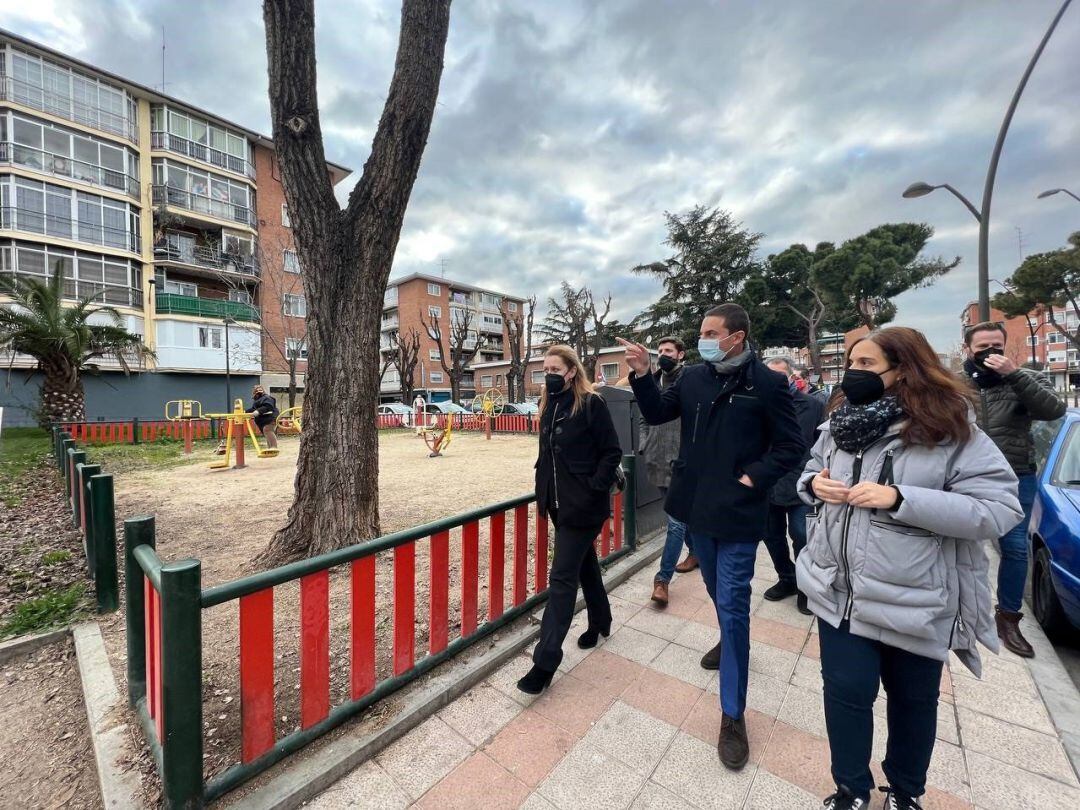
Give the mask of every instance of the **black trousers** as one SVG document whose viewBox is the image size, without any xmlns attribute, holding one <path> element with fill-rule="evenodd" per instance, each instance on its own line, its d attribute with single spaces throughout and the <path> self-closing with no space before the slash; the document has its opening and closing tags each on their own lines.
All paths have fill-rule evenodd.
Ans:
<svg viewBox="0 0 1080 810">
<path fill-rule="evenodd" d="M 838 786 L 845 786 L 858 797 L 868 800 L 874 784 L 870 764 L 872 754 L 874 717 L 872 708 L 881 682 L 887 695 L 887 718 L 888 738 L 883 770 L 891 786 L 912 799 L 923 795 L 936 735 L 936 718 L 943 662 L 925 657 L 850 633 L 846 621 L 837 629 L 819 619 L 821 664 L 824 683 L 824 706 L 831 753 L 833 779 Z"/>
<path fill-rule="evenodd" d="M 584 528 L 558 525 L 556 515 L 552 515 L 552 521 L 555 525 L 555 539 L 554 554 L 549 577 L 549 596 L 542 620 L 539 639 L 533 653 L 533 660 L 536 666 L 550 672 L 556 671 L 563 657 L 562 646 L 572 622 L 579 581 L 585 599 L 590 627 L 606 630 L 611 625 L 611 611 L 594 542 L 602 526 L 602 521 L 592 528 Z"/>
</svg>

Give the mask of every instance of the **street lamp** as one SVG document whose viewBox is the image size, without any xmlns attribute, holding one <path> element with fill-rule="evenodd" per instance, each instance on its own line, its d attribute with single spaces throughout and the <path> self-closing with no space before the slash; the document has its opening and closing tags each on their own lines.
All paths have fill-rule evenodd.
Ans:
<svg viewBox="0 0 1080 810">
<path fill-rule="evenodd" d="M 237 322 L 230 316 L 225 316 L 223 320 L 224 324 L 225 340 L 225 378 L 227 402 L 226 412 L 231 413 L 233 409 L 233 404 L 231 394 L 231 364 L 229 334 L 229 326 Z"/>
<path fill-rule="evenodd" d="M 907 198 L 923 196 L 938 188 L 946 188 L 961 200 L 975 216 L 979 224 L 978 269 L 978 300 L 980 321 L 988 321 L 990 317 L 989 296 L 989 274 L 988 249 L 991 202 L 998 164 L 1007 132 L 1020 98 L 1033 70 L 1049 39 L 1072 0 L 1064 0 L 1030 60 L 1013 95 L 1002 122 L 990 159 L 985 180 L 981 208 L 976 210 L 974 205 L 949 185 L 932 186 L 925 183 L 912 184 L 902 195 Z"/>
<path fill-rule="evenodd" d="M 1038 200 L 1049 197 L 1059 193 L 1064 193 L 1067 195 L 1080 202 L 1080 197 L 1067 189 L 1063 188 L 1057 188 L 1055 189 L 1047 190 L 1037 195 Z"/>
</svg>

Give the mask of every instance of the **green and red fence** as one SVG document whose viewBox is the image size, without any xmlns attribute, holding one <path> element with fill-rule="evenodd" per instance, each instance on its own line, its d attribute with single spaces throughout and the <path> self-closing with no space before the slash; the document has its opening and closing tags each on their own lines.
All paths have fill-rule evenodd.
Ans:
<svg viewBox="0 0 1080 810">
<path fill-rule="evenodd" d="M 548 591 L 549 530 L 545 517 L 536 514 L 535 497 L 530 494 L 204 589 L 199 560 L 165 563 L 156 554 L 152 516 L 125 521 L 125 555 L 129 700 L 137 712 L 162 777 L 166 807 L 197 807 L 228 792 L 544 602 Z M 234 602 L 238 609 L 240 760 L 206 782 L 203 773 L 202 633 L 205 610 Z M 299 582 L 300 728 L 279 737 L 276 733 L 274 589 Z M 348 586 L 349 642 L 347 699 L 331 706 L 330 631 L 330 572 L 344 573 Z M 636 543 L 634 458 L 626 457 L 627 490 L 613 497 L 612 513 L 595 542 L 606 564 L 632 551 Z M 386 677 L 378 678 L 376 558 L 382 552 L 392 556 L 390 660 Z M 460 545 L 460 623 L 455 631 L 449 614 L 451 534 Z M 428 648 L 420 658 L 416 655 L 418 588 L 426 588 Z M 429 582 L 417 583 L 417 543 L 428 543 Z M 487 524 L 488 570 L 481 572 L 480 538 L 483 524 Z M 482 615 L 479 595 L 482 578 L 486 580 L 488 599 Z"/>
<path fill-rule="evenodd" d="M 85 444 L 137 444 L 141 442 L 150 442 L 165 438 L 180 441 L 184 439 L 185 422 L 179 421 L 157 420 L 142 420 L 135 418 L 128 420 L 60 423 L 58 427 L 69 434 L 76 441 Z M 220 420 L 192 420 L 193 440 L 216 438 L 220 431 Z"/>
</svg>

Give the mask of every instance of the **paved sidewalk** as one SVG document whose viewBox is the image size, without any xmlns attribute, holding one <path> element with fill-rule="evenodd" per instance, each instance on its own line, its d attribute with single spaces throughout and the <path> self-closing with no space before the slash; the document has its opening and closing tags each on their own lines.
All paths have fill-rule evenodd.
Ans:
<svg viewBox="0 0 1080 810">
<path fill-rule="evenodd" d="M 822 704 L 818 641 L 811 619 L 797 613 L 793 600 L 769 604 L 760 595 L 775 579 L 763 545 L 754 582 L 748 721 L 752 758 L 743 772 L 731 773 L 719 763 L 715 749 L 720 721 L 717 673 L 701 670 L 698 660 L 718 640 L 715 613 L 698 572 L 675 577 L 667 610 L 655 610 L 650 602 L 652 564 L 612 592 L 613 634 L 594 651 L 578 651 L 575 642 L 586 621 L 580 612 L 568 637 L 563 665 L 548 692 L 536 699 L 518 692 L 514 683 L 531 665 L 523 655 L 334 785 L 309 805 L 316 808 L 517 808 L 635 808 L 757 808 L 761 810 L 815 809 L 832 789 Z M 1080 808 L 1080 786 L 1024 661 L 1004 651 L 1000 657 L 984 654 L 984 679 L 977 682 L 954 658 L 943 677 L 937 741 L 924 803 L 926 810 Z M 876 705 L 875 762 L 884 758 L 885 702 L 883 694 Z"/>
</svg>

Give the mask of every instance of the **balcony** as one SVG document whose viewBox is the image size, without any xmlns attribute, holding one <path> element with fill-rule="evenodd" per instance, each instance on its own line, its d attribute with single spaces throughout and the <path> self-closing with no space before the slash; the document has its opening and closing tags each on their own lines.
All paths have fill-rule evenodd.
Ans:
<svg viewBox="0 0 1080 810">
<path fill-rule="evenodd" d="M 153 205 L 166 205 L 228 221 L 237 222 L 254 229 L 257 222 L 254 212 L 248 207 L 234 204 L 226 200 L 219 200 L 185 191 L 181 189 L 163 185 L 153 185 Z"/>
<path fill-rule="evenodd" d="M 98 187 L 125 193 L 137 202 L 140 198 L 140 185 L 137 179 L 120 172 L 60 155 L 8 142 L 0 142 L 0 163 L 19 166 Z"/>
<path fill-rule="evenodd" d="M 385 308 L 390 308 L 398 306 L 398 291 L 396 287 L 387 290 L 384 294 L 383 304 Z"/>
<path fill-rule="evenodd" d="M 128 251 L 137 254 L 141 253 L 141 240 L 139 236 L 124 229 L 106 226 L 100 223 L 86 222 L 24 208 L 10 207 L 0 208 L 0 228 L 42 235 Z"/>
<path fill-rule="evenodd" d="M 251 278 L 259 278 L 260 268 L 256 255 L 223 252 L 215 247 L 179 247 L 159 242 L 154 249 L 154 262 L 159 263 L 168 263 L 217 272 L 226 272 L 239 274 Z"/>
<path fill-rule="evenodd" d="M 69 95 L 50 90 L 8 76 L 0 78 L 0 99 L 10 101 L 96 129 L 123 137 L 134 144 L 138 145 L 138 129 L 135 121 L 129 119 L 123 114 L 81 101 L 75 100 Z"/>
<path fill-rule="evenodd" d="M 395 315 L 389 318 L 383 318 L 381 324 L 381 330 L 386 331 L 399 328 L 399 319 L 397 315 Z"/>
<path fill-rule="evenodd" d="M 164 131 L 152 131 L 151 136 L 151 149 L 170 151 L 249 178 L 253 180 L 257 177 L 254 165 L 246 159 L 235 156 L 209 146 Z"/>
<path fill-rule="evenodd" d="M 202 298 L 159 292 L 156 296 L 156 309 L 158 314 L 172 314 L 221 319 L 228 317 L 240 321 L 259 322 L 258 310 L 252 305 L 223 300 Z"/>
</svg>

